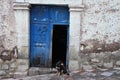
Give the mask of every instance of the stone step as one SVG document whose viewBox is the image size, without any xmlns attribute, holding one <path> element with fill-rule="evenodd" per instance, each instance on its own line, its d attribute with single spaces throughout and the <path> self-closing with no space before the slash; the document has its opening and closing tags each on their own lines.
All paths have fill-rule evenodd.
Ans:
<svg viewBox="0 0 120 80">
<path fill-rule="evenodd" d="M 46 74 L 51 73 L 56 73 L 58 71 L 54 68 L 41 68 L 35 67 L 31 67 L 28 71 L 28 75 L 31 76 L 38 75 L 45 74 L 48 73 Z"/>
</svg>

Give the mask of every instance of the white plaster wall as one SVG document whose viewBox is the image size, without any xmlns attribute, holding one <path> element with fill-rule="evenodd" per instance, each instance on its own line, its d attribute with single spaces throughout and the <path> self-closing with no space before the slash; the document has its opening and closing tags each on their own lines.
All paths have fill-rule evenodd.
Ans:
<svg viewBox="0 0 120 80">
<path fill-rule="evenodd" d="M 85 5 L 84 12 L 82 15 L 82 25 L 81 23 L 82 27 L 81 38 L 81 42 L 86 45 L 86 49 L 88 49 L 92 51 L 99 49 L 103 50 L 104 51 L 111 51 L 118 50 L 120 48 L 119 44 L 120 44 L 120 14 L 119 15 L 120 11 L 120 0 L 84 0 L 83 3 L 84 7 Z"/>
<path fill-rule="evenodd" d="M 10 0 L 3 1 L 5 0 L 0 0 L 0 48 L 2 44 L 5 48 L 6 49 L 12 49 L 16 44 L 16 36 L 15 23 L 15 19 L 14 15 L 13 6 L 12 7 L 13 3 L 14 0 L 10 1 Z"/>
<path fill-rule="evenodd" d="M 83 17 L 83 25 L 82 23 L 83 28 L 82 33 L 83 31 L 82 36 L 82 41 L 85 41 L 91 39 L 96 39 L 100 41 L 104 41 L 103 40 L 108 44 L 115 42 L 116 42 L 120 41 L 120 35 L 119 37 L 120 33 L 120 0 L 84 0 L 85 10 Z"/>
</svg>

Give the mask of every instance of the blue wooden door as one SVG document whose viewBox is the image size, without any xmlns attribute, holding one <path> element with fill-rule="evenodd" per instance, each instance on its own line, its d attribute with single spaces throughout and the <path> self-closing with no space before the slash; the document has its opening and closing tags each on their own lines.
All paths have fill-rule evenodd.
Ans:
<svg viewBox="0 0 120 80">
<path fill-rule="evenodd" d="M 35 66 L 44 67 L 50 67 L 51 63 L 50 60 L 51 62 L 50 54 L 51 56 L 50 51 L 51 53 L 50 48 L 51 38 L 51 32 L 53 28 L 53 24 L 69 24 L 68 13 L 68 8 L 64 7 L 54 6 L 42 6 L 34 5 L 31 7 L 30 14 L 30 66 L 34 66 L 35 68 Z"/>
</svg>

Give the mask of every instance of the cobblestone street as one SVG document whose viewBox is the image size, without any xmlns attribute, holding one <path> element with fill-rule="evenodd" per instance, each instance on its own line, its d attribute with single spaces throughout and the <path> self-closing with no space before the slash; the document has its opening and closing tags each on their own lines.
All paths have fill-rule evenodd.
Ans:
<svg viewBox="0 0 120 80">
<path fill-rule="evenodd" d="M 70 73 L 70 76 L 64 75 L 57 77 L 59 76 L 55 76 L 57 75 L 52 73 L 51 74 L 47 74 L 34 76 L 30 76 L 21 78 L 14 79 L 10 78 L 12 79 L 1 79 L 4 80 L 120 80 L 120 70 L 118 69 L 110 70 L 106 70 L 104 69 L 100 71 L 86 71 L 88 72 L 84 71 L 80 71 L 82 72 L 75 71 Z"/>
</svg>

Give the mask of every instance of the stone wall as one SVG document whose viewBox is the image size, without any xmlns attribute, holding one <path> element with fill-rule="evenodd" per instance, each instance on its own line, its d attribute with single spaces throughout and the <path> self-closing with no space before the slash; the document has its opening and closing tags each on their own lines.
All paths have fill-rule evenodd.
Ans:
<svg viewBox="0 0 120 80">
<path fill-rule="evenodd" d="M 18 75 L 21 76 L 19 75 L 23 76 L 27 75 L 28 63 L 28 59 L 26 60 L 27 59 L 22 59 L 21 60 L 20 55 L 16 54 L 15 56 L 14 53 L 16 52 L 12 51 L 12 50 L 14 46 L 17 46 L 17 33 L 15 23 L 15 17 L 13 7 L 13 1 L 15 0 L 0 0 L 0 79 L 3 78 L 14 77 L 18 77 Z"/>
<path fill-rule="evenodd" d="M 12 7 L 12 2 L 9 0 L 3 1 L 5 0 L 0 0 L 0 54 L 1 56 L 1 52 L 4 50 L 8 49 L 12 49 L 13 46 L 15 46 L 15 41 L 16 43 L 15 39 L 16 41 L 15 37 L 15 33 L 16 33 L 14 29 L 15 27 L 14 21 L 15 23 Z M 9 71 L 8 72 L 9 68 L 10 67 L 11 67 L 10 72 L 14 70 L 14 64 L 11 63 L 13 62 L 5 62 L 7 61 L 4 62 L 0 57 L 0 76 L 6 76 Z"/>
<path fill-rule="evenodd" d="M 120 31 L 120 13 L 120 1 L 118 0 L 82 0 L 84 1 L 78 0 L 85 6 L 79 6 L 80 9 L 77 8 L 69 5 L 71 13 L 70 18 L 71 18 L 70 23 L 70 45 L 69 54 L 69 64 L 71 67 L 71 69 L 80 67 L 80 69 L 88 70 L 99 69 L 103 69 L 120 68 L 120 35 L 119 37 Z M 11 54 L 11 49 L 12 51 L 13 47 L 17 45 L 18 49 L 18 53 L 17 57 L 14 58 L 15 55 L 12 57 L 9 56 L 9 59 L 5 60 L 1 58 L 0 59 L 0 78 L 9 77 L 15 77 L 26 76 L 27 74 L 29 63 L 29 35 L 29 10 L 27 4 L 28 3 L 25 3 L 21 5 L 16 5 L 16 10 L 14 9 L 13 11 L 13 2 L 14 0 L 9 0 L 3 1 L 5 0 L 0 0 L 0 56 L 3 50 L 4 51 L 8 51 L 3 55 L 7 56 L 5 55 Z M 24 2 L 25 1 L 29 1 L 34 4 L 37 3 L 41 4 L 43 3 L 48 4 L 46 3 L 53 4 L 58 4 L 59 1 L 61 5 L 66 4 L 70 1 L 68 0 L 64 0 L 64 1 L 59 0 L 55 2 L 50 2 L 50 0 L 47 0 L 48 2 L 41 0 L 36 0 L 36 2 L 32 0 L 17 0 L 15 1 L 20 1 Z M 80 53 L 79 50 L 79 43 L 81 43 L 81 47 Z M 75 21 L 74 19 L 78 20 L 78 22 L 72 22 Z M 70 0 L 73 3 L 74 0 Z M 83 9 L 84 7 L 84 12 L 81 8 Z M 79 58 L 79 63 L 77 61 Z M 75 64 L 79 64 L 80 66 L 79 66 Z M 22 12 L 23 13 L 25 14 L 23 16 Z M 16 25 L 18 26 L 16 28 L 15 24 Z M 78 57 L 78 52 L 79 52 L 79 56 Z M 14 11 L 16 11 L 15 13 L 14 15 Z M 24 17 L 25 21 L 23 19 Z M 25 24 L 20 24 L 23 23 Z M 25 30 L 24 32 L 22 31 Z"/>
<path fill-rule="evenodd" d="M 82 18 L 81 41 L 81 46 L 85 47 L 84 48 L 84 49 L 80 51 L 80 57 L 82 65 L 81 65 L 83 69 L 88 69 L 103 68 L 107 68 L 120 67 L 120 35 L 119 37 L 120 33 L 120 1 L 112 0 L 83 0 L 83 4 L 85 5 L 85 8 L 83 13 L 81 17 Z"/>
</svg>

